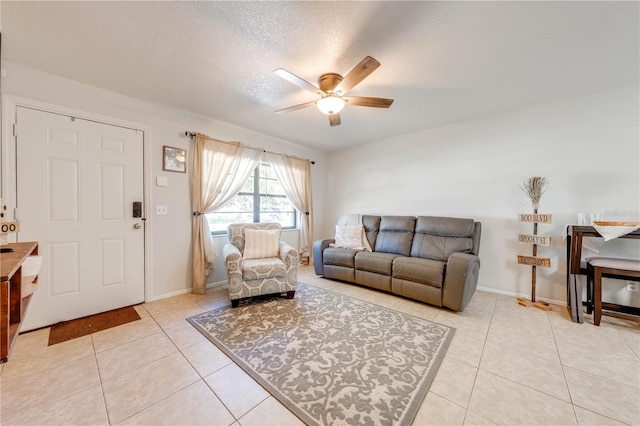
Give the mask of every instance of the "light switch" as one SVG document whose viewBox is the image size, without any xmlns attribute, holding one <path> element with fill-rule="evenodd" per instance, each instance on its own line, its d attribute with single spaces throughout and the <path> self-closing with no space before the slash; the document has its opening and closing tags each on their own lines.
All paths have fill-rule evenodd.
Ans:
<svg viewBox="0 0 640 426">
<path fill-rule="evenodd" d="M 168 181 L 167 177 L 163 176 L 157 176 L 156 181 L 156 185 L 160 187 L 167 187 L 168 185 Z"/>
<path fill-rule="evenodd" d="M 156 214 L 159 215 L 167 215 L 168 213 L 168 207 L 165 205 L 157 205 L 156 208 Z"/>
</svg>

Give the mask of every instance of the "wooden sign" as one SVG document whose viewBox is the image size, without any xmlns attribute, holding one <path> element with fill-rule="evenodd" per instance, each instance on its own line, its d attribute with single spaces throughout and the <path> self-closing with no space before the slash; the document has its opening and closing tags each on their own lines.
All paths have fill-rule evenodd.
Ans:
<svg viewBox="0 0 640 426">
<path fill-rule="evenodd" d="M 528 234 L 518 234 L 518 241 L 522 243 L 534 244 L 539 245 L 545 246 L 549 246 L 551 242 L 551 237 L 545 236 L 540 236 Z"/>
<path fill-rule="evenodd" d="M 526 256 L 518 255 L 518 264 L 543 267 L 550 268 L 551 266 L 550 258 L 546 258 L 533 256 Z"/>
<path fill-rule="evenodd" d="M 0 235 L 4 235 L 10 233 L 19 232 L 20 230 L 20 222 L 18 221 L 13 221 L 11 222 L 0 222 Z"/>
<path fill-rule="evenodd" d="M 549 224 L 552 223 L 552 214 L 528 214 L 518 213 L 519 222 L 534 223 L 545 223 Z"/>
</svg>

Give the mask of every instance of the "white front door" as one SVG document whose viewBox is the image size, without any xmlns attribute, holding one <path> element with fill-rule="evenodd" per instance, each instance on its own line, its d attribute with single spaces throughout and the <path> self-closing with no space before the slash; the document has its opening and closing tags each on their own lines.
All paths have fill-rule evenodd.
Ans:
<svg viewBox="0 0 640 426">
<path fill-rule="evenodd" d="M 25 331 L 142 302 L 144 298 L 144 220 L 133 216 L 133 202 L 143 202 L 143 135 L 140 131 L 19 106 L 16 113 L 17 205 L 21 229 L 18 237 L 20 241 L 38 241 L 43 262 L 38 281 L 38 288 L 33 297 L 21 330 Z"/>
</svg>

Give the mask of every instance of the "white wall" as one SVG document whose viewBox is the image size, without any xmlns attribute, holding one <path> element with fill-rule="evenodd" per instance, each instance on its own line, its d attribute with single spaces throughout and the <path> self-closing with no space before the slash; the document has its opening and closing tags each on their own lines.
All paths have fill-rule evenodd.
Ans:
<svg viewBox="0 0 640 426">
<path fill-rule="evenodd" d="M 290 154 L 315 161 L 312 172 L 315 209 L 321 211 L 325 192 L 324 185 L 325 154 L 320 151 L 306 148 L 225 123 L 186 112 L 139 100 L 62 78 L 3 60 L 2 67 L 7 70 L 7 77 L 2 78 L 2 94 L 44 102 L 117 119 L 140 123 L 150 129 L 151 184 L 151 206 L 147 206 L 148 224 L 152 233 L 151 261 L 152 267 L 152 299 L 188 291 L 191 287 L 190 247 L 191 235 L 191 214 L 189 190 L 189 174 L 167 172 L 162 170 L 162 146 L 166 145 L 188 149 L 188 160 L 192 159 L 192 141 L 184 135 L 184 131 L 197 131 L 222 140 L 236 140 L 254 146 L 260 146 L 271 151 Z M 209 282 L 222 281 L 224 277 L 221 259 L 217 258 L 217 268 L 209 278 Z M 159 204 L 168 206 L 168 216 L 155 216 L 155 206 Z M 169 187 L 155 186 L 156 175 L 168 177 Z M 215 239 L 218 254 L 226 241 L 226 237 L 220 237 Z M 315 222 L 316 233 L 324 226 L 320 215 L 316 215 Z M 287 238 L 295 242 L 296 238 L 288 235 Z"/>
<path fill-rule="evenodd" d="M 480 286 L 500 292 L 527 295 L 530 290 L 530 268 L 516 265 L 515 254 L 528 254 L 529 248 L 514 241 L 518 232 L 530 232 L 530 225 L 516 223 L 517 212 L 531 211 L 528 200 L 516 185 L 531 175 L 548 177 L 552 186 L 542 199 L 541 212 L 554 214 L 554 224 L 540 227 L 540 233 L 553 236 L 551 248 L 540 248 L 540 254 L 552 258 L 552 269 L 538 268 L 538 296 L 554 300 L 565 300 L 565 247 L 560 235 L 564 223 L 574 222 L 578 212 L 594 212 L 606 209 L 638 209 L 640 205 L 638 86 L 625 87 L 586 96 L 556 101 L 505 114 L 454 124 L 327 154 L 204 117 L 123 96 L 5 61 L 2 65 L 8 73 L 2 80 L 3 93 L 144 124 L 151 129 L 151 178 L 161 175 L 170 179 L 168 188 L 151 185 L 151 210 L 158 204 L 168 205 L 168 216 L 148 215 L 152 234 L 152 298 L 188 291 L 190 287 L 190 234 L 191 214 L 187 175 L 162 171 L 162 145 L 191 148 L 191 141 L 183 135 L 185 130 L 198 131 L 223 140 L 235 140 L 315 160 L 313 175 L 316 238 L 331 237 L 337 216 L 344 213 L 431 215 L 471 217 L 483 223 Z M 640 257 L 639 241 L 619 240 L 605 244 L 603 253 Z M 640 296 L 624 291 L 621 282 L 615 282 L 609 300 L 640 307 Z M 218 257 L 217 267 L 208 282 L 224 280 L 221 261 Z M 215 242 L 219 253 L 227 238 L 217 237 Z M 295 230 L 284 238 L 296 242 Z"/>
<path fill-rule="evenodd" d="M 517 186 L 530 176 L 545 176 L 551 181 L 551 188 L 542 196 L 540 212 L 553 214 L 553 225 L 539 225 L 539 234 L 552 235 L 552 246 L 539 248 L 539 255 L 551 257 L 551 269 L 538 268 L 537 296 L 562 302 L 566 299 L 566 266 L 565 243 L 560 236 L 565 224 L 576 223 L 577 212 L 597 212 L 606 209 L 640 209 L 640 162 L 638 86 L 634 85 L 591 95 L 555 101 L 504 114 L 453 124 L 330 153 L 327 159 L 327 198 L 324 237 L 331 237 L 336 220 L 341 214 L 348 213 L 395 215 L 433 215 L 475 218 L 483 224 L 479 286 L 501 293 L 531 295 L 531 267 L 516 265 L 516 254 L 531 254 L 531 247 L 516 242 L 517 233 L 531 233 L 533 225 L 517 223 L 517 212 L 532 212 L 529 200 Z M 639 240 L 618 240 L 607 243 L 603 252 L 640 258 Z M 618 280 L 607 297 L 619 303 L 640 305 L 638 294 L 626 292 Z"/>
</svg>

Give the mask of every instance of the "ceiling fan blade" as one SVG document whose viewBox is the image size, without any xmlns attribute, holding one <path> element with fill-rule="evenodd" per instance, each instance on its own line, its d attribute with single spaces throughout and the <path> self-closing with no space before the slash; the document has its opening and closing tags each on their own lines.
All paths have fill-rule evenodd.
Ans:
<svg viewBox="0 0 640 426">
<path fill-rule="evenodd" d="M 282 68 L 279 68 L 275 70 L 274 69 L 273 73 L 295 85 L 304 89 L 312 92 L 318 94 L 325 94 L 319 88 L 303 79 L 288 71 Z"/>
<path fill-rule="evenodd" d="M 393 102 L 393 99 L 382 98 L 370 97 L 360 97 L 357 96 L 353 97 L 342 97 L 347 101 L 349 105 L 363 106 L 368 107 L 389 108 Z"/>
<path fill-rule="evenodd" d="M 341 124 L 341 118 L 339 113 L 335 114 L 331 114 L 327 117 L 329 117 L 330 126 L 333 127 Z"/>
<path fill-rule="evenodd" d="M 301 104 L 282 109 L 276 111 L 276 113 L 283 113 L 290 112 L 302 109 L 316 105 L 316 101 L 310 101 L 312 102 L 308 102 Z"/>
<path fill-rule="evenodd" d="M 380 66 L 380 62 L 369 56 L 367 56 L 347 74 L 336 88 L 335 91 L 341 91 L 343 94 L 350 90 L 358 84 Z"/>
</svg>

